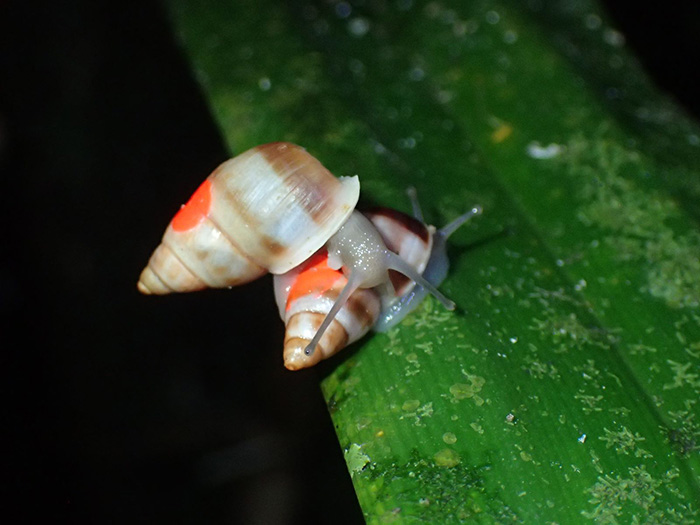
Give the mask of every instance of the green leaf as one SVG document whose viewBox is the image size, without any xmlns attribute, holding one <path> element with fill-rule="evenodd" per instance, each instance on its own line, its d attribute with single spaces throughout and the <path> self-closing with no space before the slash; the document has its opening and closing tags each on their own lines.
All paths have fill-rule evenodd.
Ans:
<svg viewBox="0 0 700 525">
<path fill-rule="evenodd" d="M 441 289 L 458 304 L 457 312 L 446 312 L 431 298 L 390 333 L 372 335 L 324 367 L 323 389 L 367 522 L 448 522 L 470 521 L 694 523 L 700 498 L 700 229 L 700 130 L 651 86 L 595 2 L 539 2 L 473 1 L 284 2 L 269 0 L 228 2 L 171 0 L 172 19 L 232 154 L 268 141 L 287 140 L 304 145 L 337 175 L 360 174 L 364 201 L 408 209 L 405 188 L 415 185 L 429 221 L 440 226 L 477 203 L 485 213 L 453 236 L 450 252 L 452 269 Z"/>
</svg>

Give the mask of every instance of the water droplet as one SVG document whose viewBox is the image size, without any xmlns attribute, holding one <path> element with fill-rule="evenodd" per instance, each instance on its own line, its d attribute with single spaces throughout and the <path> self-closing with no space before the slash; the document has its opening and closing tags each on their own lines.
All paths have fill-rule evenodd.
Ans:
<svg viewBox="0 0 700 525">
<path fill-rule="evenodd" d="M 436 94 L 436 99 L 438 103 L 445 104 L 450 102 L 453 98 L 453 93 L 450 92 L 445 90 L 439 90 Z"/>
<path fill-rule="evenodd" d="M 376 141 L 373 145 L 373 149 L 375 153 L 381 155 L 386 153 L 386 147 L 382 144 Z"/>
<path fill-rule="evenodd" d="M 443 441 L 447 444 L 452 444 L 456 443 L 457 439 L 456 435 L 454 433 L 450 432 L 445 432 L 442 437 Z"/>
<path fill-rule="evenodd" d="M 408 412 L 412 412 L 416 410 L 420 405 L 420 401 L 416 399 L 411 399 L 413 400 L 408 400 L 404 402 L 402 406 L 402 410 Z"/>
<path fill-rule="evenodd" d="M 449 119 L 445 119 L 441 124 L 442 128 L 446 131 L 451 131 L 454 127 L 454 123 L 453 121 Z"/>
<path fill-rule="evenodd" d="M 489 10 L 485 15 L 486 22 L 493 25 L 498 23 L 500 20 L 500 16 L 496 11 L 492 10 Z"/>
<path fill-rule="evenodd" d="M 425 76 L 425 72 L 422 68 L 418 67 L 415 67 L 410 70 L 409 75 L 409 79 L 412 81 L 419 81 L 423 80 Z"/>
<path fill-rule="evenodd" d="M 351 72 L 355 75 L 361 77 L 365 77 L 366 68 L 363 62 L 354 58 L 349 60 L 348 66 Z"/>
<path fill-rule="evenodd" d="M 459 37 L 463 36 L 466 34 L 467 30 L 467 26 L 466 22 L 460 21 L 458 21 L 453 24 L 452 29 L 454 36 Z"/>
<path fill-rule="evenodd" d="M 399 148 L 404 149 L 411 149 L 415 148 L 416 144 L 416 139 L 412 137 L 409 137 L 405 138 L 399 139 L 398 144 Z"/>
<path fill-rule="evenodd" d="M 451 9 L 446 9 L 441 12 L 440 20 L 443 24 L 450 25 L 454 24 L 456 22 L 457 18 L 455 11 Z"/>
<path fill-rule="evenodd" d="M 261 77 L 258 82 L 258 86 L 262 91 L 266 91 L 270 90 L 271 86 L 271 80 L 267 77 Z"/>
<path fill-rule="evenodd" d="M 424 10 L 425 14 L 428 18 L 437 18 L 442 8 L 438 2 L 432 2 L 427 4 Z"/>
<path fill-rule="evenodd" d="M 352 11 L 352 6 L 346 2 L 342 1 L 336 4 L 335 9 L 336 16 L 342 19 L 349 17 Z"/>
<path fill-rule="evenodd" d="M 618 31 L 611 28 L 609 28 L 604 31 L 603 36 L 603 40 L 608 44 L 614 47 L 622 47 L 625 43 L 625 38 L 623 34 Z"/>
<path fill-rule="evenodd" d="M 365 18 L 360 17 L 356 17 L 349 21 L 348 26 L 348 30 L 350 34 L 358 38 L 363 36 L 369 31 L 370 27 L 370 22 Z"/>
<path fill-rule="evenodd" d="M 459 454 L 452 449 L 443 449 L 434 455 L 434 460 L 436 465 L 442 467 L 450 468 L 455 466 L 460 463 L 460 458 Z"/>
<path fill-rule="evenodd" d="M 313 27 L 315 32 L 319 35 L 323 35 L 328 33 L 330 28 L 328 21 L 324 19 L 319 19 L 313 22 Z"/>
<path fill-rule="evenodd" d="M 591 30 L 595 30 L 600 28 L 602 24 L 601 18 L 597 14 L 591 13 L 586 15 L 584 19 L 584 24 L 587 29 Z"/>
<path fill-rule="evenodd" d="M 539 142 L 533 141 L 528 144 L 526 150 L 529 157 L 537 159 L 550 159 L 559 155 L 563 149 L 561 145 L 555 143 L 551 143 L 546 146 L 541 146 Z"/>
</svg>

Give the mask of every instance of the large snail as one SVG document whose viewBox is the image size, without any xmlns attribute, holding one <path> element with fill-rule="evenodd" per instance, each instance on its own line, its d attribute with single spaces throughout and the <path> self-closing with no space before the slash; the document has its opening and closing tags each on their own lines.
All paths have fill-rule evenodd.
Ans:
<svg viewBox="0 0 700 525">
<path fill-rule="evenodd" d="M 330 356 L 374 327 L 381 330 L 396 323 L 429 292 L 450 310 L 455 305 L 435 288 L 447 273 L 444 240 L 457 227 L 480 210 L 475 207 L 442 230 L 423 225 L 419 209 L 414 201 L 414 218 L 392 210 L 380 210 L 364 215 L 354 209 L 359 197 L 359 182 L 356 176 L 336 178 L 303 148 L 289 143 L 272 143 L 255 147 L 220 165 L 205 181 L 174 217 L 140 277 L 137 287 L 144 294 L 162 294 L 235 286 L 255 279 L 268 272 L 275 274 L 276 295 L 281 315 L 287 326 L 285 341 L 285 366 L 290 369 L 304 368 Z M 313 313 L 302 320 L 296 313 Z"/>
</svg>

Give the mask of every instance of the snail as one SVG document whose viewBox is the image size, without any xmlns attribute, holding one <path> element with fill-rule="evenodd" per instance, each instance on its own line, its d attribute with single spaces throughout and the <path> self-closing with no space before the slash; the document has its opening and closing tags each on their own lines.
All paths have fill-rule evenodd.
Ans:
<svg viewBox="0 0 700 525">
<path fill-rule="evenodd" d="M 325 247 L 303 264 L 287 273 L 274 276 L 275 296 L 281 318 L 286 326 L 283 355 L 286 368 L 293 370 L 309 367 L 331 356 L 363 336 L 371 329 L 383 333 L 397 324 L 420 303 L 428 292 L 432 293 L 450 310 L 454 306 L 435 289 L 446 277 L 449 264 L 446 251 L 446 242 L 449 236 L 468 220 L 482 211 L 479 206 L 474 207 L 441 229 L 425 225 L 414 189 L 410 190 L 414 213 L 413 217 L 389 208 L 378 208 L 364 213 L 380 235 L 389 252 L 394 253 L 421 274 L 424 279 L 415 281 L 390 269 L 388 281 L 375 288 L 359 288 L 354 291 L 346 291 L 348 297 L 346 305 L 341 305 L 340 294 L 345 290 L 350 290 L 349 281 L 340 269 L 333 269 L 329 264 L 329 255 Z"/>
<path fill-rule="evenodd" d="M 285 302 L 285 311 L 304 310 L 295 302 L 305 294 L 291 289 L 294 280 L 318 271 L 336 279 L 322 292 L 311 290 L 325 306 L 314 319 L 311 340 L 307 326 L 304 338 L 294 336 L 294 324 L 287 319 L 287 341 L 294 339 L 306 342 L 302 350 L 296 342 L 293 352 L 285 357 L 287 367 L 293 369 L 309 366 L 331 355 L 365 333 L 385 315 L 377 329 L 386 329 L 397 322 L 427 293 L 431 293 L 448 309 L 454 309 L 454 304 L 420 273 L 434 267 L 445 275 L 447 267 L 444 253 L 433 262 L 436 246 L 445 244 L 433 227 L 423 226 L 419 206 L 414 203 L 414 220 L 396 211 L 364 215 L 355 209 L 359 196 L 358 176 L 335 178 L 321 163 L 302 148 L 291 143 L 277 142 L 255 147 L 223 163 L 209 176 L 175 215 L 139 279 L 137 289 L 144 294 L 162 294 L 237 286 L 253 280 L 268 272 L 280 276 L 283 292 L 277 291 L 278 303 Z M 358 305 L 365 309 L 364 318 L 356 327 L 349 326 L 347 311 L 358 314 Z M 454 222 L 459 222 L 447 235 L 479 210 L 475 208 Z M 420 234 L 405 237 L 405 224 Z M 344 320 L 347 326 L 342 334 L 336 323 Z M 424 249 L 413 253 L 418 238 Z M 324 346 L 329 339 L 335 339 L 334 345 Z M 288 297 L 294 298 L 287 309 Z M 320 342 L 322 351 L 315 352 Z"/>
<path fill-rule="evenodd" d="M 323 246 L 350 216 L 359 198 L 359 181 L 357 176 L 337 179 L 320 162 L 299 146 L 287 143 L 271 143 L 255 147 L 221 164 L 201 185 L 168 225 L 161 243 L 154 252 L 139 279 L 138 290 L 145 294 L 162 294 L 236 286 L 253 280 L 268 272 L 283 273 L 300 264 Z"/>
</svg>

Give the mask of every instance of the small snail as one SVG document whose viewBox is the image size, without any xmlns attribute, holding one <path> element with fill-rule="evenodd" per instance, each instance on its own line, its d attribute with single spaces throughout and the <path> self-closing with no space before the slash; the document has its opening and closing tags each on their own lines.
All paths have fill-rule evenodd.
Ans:
<svg viewBox="0 0 700 525">
<path fill-rule="evenodd" d="M 268 272 L 283 273 L 300 264 L 324 245 L 352 213 L 359 198 L 359 181 L 357 177 L 336 178 L 316 159 L 299 146 L 287 143 L 270 143 L 253 148 L 221 164 L 204 182 L 173 218 L 138 282 L 138 290 L 145 294 L 163 294 L 234 286 L 248 282 Z"/>
<path fill-rule="evenodd" d="M 443 239 L 479 210 L 475 208 L 455 221 L 448 232 L 423 225 L 419 207 L 414 203 L 415 219 L 393 211 L 376 212 L 364 215 L 354 209 L 359 197 L 358 176 L 335 178 L 321 163 L 299 146 L 281 142 L 257 146 L 223 163 L 204 182 L 174 217 L 140 277 L 137 287 L 143 294 L 162 294 L 234 286 L 248 282 L 270 272 L 279 276 L 280 286 L 275 286 L 279 306 L 284 302 L 287 331 L 285 342 L 285 365 L 291 369 L 307 367 L 329 356 L 364 334 L 376 323 L 379 330 L 388 329 L 414 307 L 426 293 L 431 293 L 449 310 L 455 305 L 435 288 L 448 271 Z M 330 286 L 322 284 L 323 289 L 294 289 L 295 281 L 312 282 L 321 275 L 331 280 Z M 318 314 L 306 317 L 305 325 L 291 319 L 297 311 Z M 360 313 L 359 323 L 349 318 Z M 421 275 L 424 269 L 430 281 Z"/>
<path fill-rule="evenodd" d="M 284 361 L 286 367 L 292 370 L 309 367 L 333 355 L 346 346 L 365 335 L 371 328 L 382 333 L 397 324 L 422 301 L 427 292 L 433 293 L 445 304 L 447 300 L 434 290 L 447 276 L 448 264 L 445 241 L 456 229 L 482 210 L 476 206 L 439 230 L 423 224 L 420 208 L 413 189 L 411 195 L 415 218 L 389 208 L 380 208 L 364 213 L 379 233 L 388 249 L 410 265 L 426 279 L 419 284 L 403 275 L 390 270 L 388 282 L 383 282 L 378 288 L 361 288 L 349 292 L 347 303 L 338 307 L 341 292 L 347 289 L 348 280 L 340 270 L 329 267 L 327 250 L 323 249 L 303 264 L 287 273 L 274 276 L 275 295 L 281 318 L 285 322 Z"/>
</svg>

